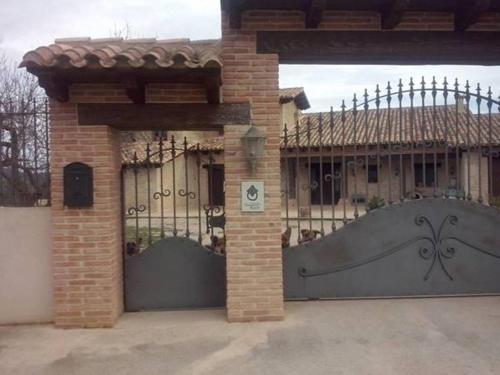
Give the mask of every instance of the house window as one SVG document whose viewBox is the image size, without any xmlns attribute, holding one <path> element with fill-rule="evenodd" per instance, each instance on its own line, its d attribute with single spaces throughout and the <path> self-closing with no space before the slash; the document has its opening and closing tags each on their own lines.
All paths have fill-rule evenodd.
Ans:
<svg viewBox="0 0 500 375">
<path fill-rule="evenodd" d="M 207 165 L 208 173 L 208 185 L 209 201 L 209 205 L 214 206 L 222 206 L 225 204 L 224 181 L 224 164 L 214 164 L 212 165 Z"/>
<path fill-rule="evenodd" d="M 368 183 L 378 183 L 378 169 L 376 165 L 369 165 L 368 168 Z"/>
<path fill-rule="evenodd" d="M 435 183 L 436 183 L 435 178 L 435 169 L 433 163 L 425 163 L 425 184 L 424 181 L 424 169 L 423 164 L 415 164 L 415 183 L 416 187 L 424 188 L 425 187 L 429 188 L 434 187 Z"/>
<path fill-rule="evenodd" d="M 321 166 L 320 163 L 312 163 L 310 171 L 313 183 L 315 183 L 315 188 L 310 188 L 310 194 L 311 204 L 316 205 L 322 204 L 324 205 L 328 205 L 332 204 L 332 200 L 336 205 L 341 197 L 341 188 L 342 178 L 333 178 L 333 186 L 331 175 L 335 175 L 341 172 L 341 163 L 330 164 L 332 163 L 323 163 Z M 345 179 L 344 191 L 346 191 L 347 184 Z M 323 185 L 321 190 L 320 184 Z M 322 190 L 323 195 L 320 194 Z"/>
</svg>

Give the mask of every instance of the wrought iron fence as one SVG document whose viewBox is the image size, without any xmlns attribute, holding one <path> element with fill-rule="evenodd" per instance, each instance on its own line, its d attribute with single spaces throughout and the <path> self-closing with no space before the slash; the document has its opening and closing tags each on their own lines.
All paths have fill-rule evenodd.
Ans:
<svg viewBox="0 0 500 375">
<path fill-rule="evenodd" d="M 361 100 L 355 95 L 350 110 L 343 101 L 339 111 L 326 113 L 305 114 L 292 130 L 285 125 L 281 141 L 282 153 L 282 195 L 285 231 L 282 236 L 282 246 L 286 247 L 319 238 L 358 218 L 371 210 L 399 202 L 430 197 L 441 197 L 445 199 L 461 199 L 497 206 L 500 201 L 500 102 L 494 99 L 491 87 L 484 96 L 479 85 L 472 89 L 468 81 L 462 88 L 456 80 L 452 86 L 445 80 L 440 87 L 434 78 L 429 86 L 423 79 L 418 85 L 411 79 L 406 88 L 401 79 L 395 90 L 388 84 L 384 92 L 377 86 L 373 97 L 366 90 Z"/>
<path fill-rule="evenodd" d="M 16 102 L 0 103 L 0 206 L 28 207 L 33 206 L 50 206 L 50 171 L 49 138 L 50 129 L 49 122 L 48 104 L 46 100 L 38 100 L 34 99 L 27 102 L 22 101 Z"/>
<path fill-rule="evenodd" d="M 225 237 L 224 184 L 223 165 L 216 162 L 216 152 L 202 148 L 201 143 L 189 143 L 185 136 L 180 143 L 173 134 L 169 139 L 162 136 L 158 139 L 124 146 L 134 148 L 128 161 L 124 163 L 122 173 L 124 204 L 126 250 L 129 255 L 134 255 L 156 242 L 167 237 L 182 237 L 192 239 L 219 253 L 225 253 Z"/>
</svg>

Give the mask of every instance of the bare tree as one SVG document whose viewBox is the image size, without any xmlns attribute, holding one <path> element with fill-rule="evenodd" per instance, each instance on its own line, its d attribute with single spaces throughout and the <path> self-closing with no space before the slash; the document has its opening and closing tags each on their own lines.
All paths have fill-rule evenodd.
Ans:
<svg viewBox="0 0 500 375">
<path fill-rule="evenodd" d="M 32 205 L 42 197 L 42 191 L 47 191 L 48 177 L 48 159 L 47 142 L 48 130 L 45 109 L 46 104 L 44 94 L 40 88 L 35 77 L 23 70 L 18 69 L 16 64 L 7 58 L 4 54 L 0 54 L 0 204 L 17 205 Z"/>
</svg>

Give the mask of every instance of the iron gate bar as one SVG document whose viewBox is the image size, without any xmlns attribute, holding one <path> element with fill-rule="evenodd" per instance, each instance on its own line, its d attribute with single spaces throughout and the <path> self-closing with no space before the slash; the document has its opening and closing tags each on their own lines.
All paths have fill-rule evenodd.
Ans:
<svg viewBox="0 0 500 375">
<path fill-rule="evenodd" d="M 301 223 L 300 219 L 301 215 L 300 210 L 300 167 L 299 163 L 300 141 L 299 135 L 300 133 L 299 128 L 299 124 L 297 121 L 296 127 L 296 131 L 295 135 L 296 145 L 296 182 L 297 212 L 297 219 L 298 217 L 297 224 L 298 228 L 297 233 L 297 242 L 300 243 L 301 237 Z"/>
<path fill-rule="evenodd" d="M 477 90 L 477 95 L 476 99 L 477 105 L 477 127 L 478 137 L 477 144 L 480 145 L 482 144 L 482 137 L 481 128 L 482 124 L 481 117 L 481 89 L 478 83 Z M 478 201 L 479 203 L 483 203 L 482 187 L 482 150 L 478 156 L 478 181 L 479 189 L 478 187 L 479 192 Z"/>
<path fill-rule="evenodd" d="M 467 129 L 466 134 L 466 139 L 467 161 L 467 200 L 472 200 L 471 187 L 471 178 L 470 169 L 471 165 L 470 160 L 471 145 L 470 134 L 470 102 L 471 98 L 470 93 L 470 87 L 468 79 L 466 85 L 466 94 L 465 98 L 466 102 L 467 110 L 466 118 L 467 116 L 466 129 Z"/>
<path fill-rule="evenodd" d="M 449 150 L 448 139 L 448 112 L 446 109 L 445 114 L 445 133 L 444 137 L 445 147 L 445 168 L 446 182 L 446 186 L 450 187 L 449 161 L 448 148 Z M 445 108 L 448 108 L 448 82 L 445 76 L 443 84 L 444 88 L 443 95 Z M 448 189 L 445 192 L 445 198 L 449 198 Z"/>
<path fill-rule="evenodd" d="M 289 225 L 289 221 L 288 219 L 289 213 L 289 194 L 290 190 L 289 175 L 289 170 L 288 149 L 288 135 L 287 124 L 285 124 L 284 127 L 284 148 L 286 164 L 285 171 L 285 193 L 284 191 L 285 198 L 285 202 L 286 222 L 286 226 L 288 229 Z"/>
<path fill-rule="evenodd" d="M 334 149 L 333 144 L 334 144 L 333 140 L 334 135 L 333 131 L 334 127 L 333 106 L 330 109 L 330 134 L 331 144 L 330 151 L 331 169 L 331 173 L 330 177 L 331 181 L 331 187 L 332 201 L 331 205 L 332 215 L 332 231 L 336 231 L 335 214 L 335 184 L 336 176 L 334 160 Z"/>
<path fill-rule="evenodd" d="M 343 201 L 343 223 L 345 224 L 347 223 L 346 202 L 347 199 L 345 189 L 347 188 L 346 183 L 346 170 L 345 172 L 346 167 L 345 144 L 345 122 L 346 118 L 345 114 L 346 106 L 344 101 L 342 101 L 341 109 L 342 133 L 342 172 L 341 183 L 341 198 Z"/>
<path fill-rule="evenodd" d="M 379 85 L 377 83 L 376 90 L 376 97 L 375 101 L 376 107 L 376 126 L 377 148 L 376 152 L 377 172 L 377 196 L 381 198 L 381 193 L 379 180 L 380 176 L 380 167 L 381 167 L 380 163 L 381 161 L 380 156 L 381 152 L 380 125 L 380 107 L 381 101 Z"/>
<path fill-rule="evenodd" d="M 403 96 L 402 94 L 403 84 L 400 78 L 398 86 L 398 96 L 399 118 L 399 137 L 400 141 L 399 148 L 399 159 L 400 179 L 399 202 L 403 202 L 404 198 L 404 179 L 405 175 L 403 157 L 403 141 L 402 143 L 403 135 L 403 127 L 402 104 Z"/>
<path fill-rule="evenodd" d="M 456 79 L 454 90 L 450 91 L 446 77 L 441 88 L 434 77 L 428 85 L 423 77 L 419 88 L 415 91 L 414 82 L 411 78 L 407 89 L 399 79 L 398 90 L 393 90 L 389 81 L 386 93 L 382 94 L 377 84 L 374 97 L 370 99 L 366 90 L 362 101 L 353 96 L 353 108 L 347 109 L 344 100 L 338 113 L 330 109 L 328 127 L 324 123 L 326 116 L 322 113 L 304 115 L 305 119 L 295 125 L 295 134 L 290 134 L 289 128 L 285 125 L 282 141 L 285 180 L 284 185 L 284 224 L 287 229 L 297 230 L 296 238 L 299 243 L 304 241 L 303 235 L 318 233 L 323 236 L 327 233 L 324 220 L 331 220 L 331 232 L 336 229 L 336 208 L 341 210 L 341 220 L 344 225 L 360 216 L 359 204 L 363 198 L 366 204 L 363 214 L 369 211 L 371 207 L 423 197 L 461 198 L 485 203 L 484 176 L 488 176 L 488 203 L 493 200 L 493 176 L 491 166 L 494 158 L 499 157 L 500 141 L 500 129 L 494 128 L 493 109 L 495 105 L 500 108 L 500 102 L 492 99 L 492 92 L 486 97 L 481 95 L 480 85 L 473 94 L 468 83 L 461 89 Z M 297 206 L 297 217 L 292 217 L 289 207 L 290 199 L 295 199 Z M 327 194 L 331 196 L 330 215 L 325 215 Z M 290 196 L 290 184 L 296 185 L 297 193 L 295 197 Z M 301 235 L 304 220 L 308 221 L 307 232 Z M 476 110 L 472 112 L 470 105 L 472 98 L 476 101 Z M 454 93 L 455 103 L 449 103 L 449 92 Z M 370 184 L 370 171 L 373 167 L 374 185 Z M 489 164 L 487 175 L 482 169 L 485 163 Z M 415 95 L 420 96 L 419 105 L 415 106 Z M 360 184 L 364 184 L 364 198 L 359 189 Z M 303 174 L 307 174 L 307 183 L 302 183 Z M 483 115 L 483 106 L 488 108 L 487 116 Z M 290 170 L 293 166 L 296 175 L 291 177 Z M 325 165 L 325 157 L 329 159 L 330 167 Z M 302 206 L 307 207 L 307 213 L 301 211 Z M 427 106 L 427 92 L 431 103 Z M 372 158 L 377 165 L 370 166 Z M 393 105 L 393 98 L 397 99 L 397 105 Z M 374 108 L 370 111 L 370 103 L 374 103 Z M 360 119 L 358 108 L 363 111 Z M 399 199 L 394 195 L 397 188 Z M 403 103 L 409 103 L 409 107 L 404 107 Z M 353 180 L 349 182 L 348 172 Z M 463 96 L 464 104 L 459 104 Z M 338 182 L 339 192 L 335 191 Z M 480 171 L 471 170 L 480 167 Z M 360 176 L 366 180 L 360 182 Z"/>
<path fill-rule="evenodd" d="M 320 146 L 319 153 L 320 151 L 319 164 L 319 176 L 320 184 L 319 182 L 320 194 L 320 208 L 321 228 L 320 233 L 322 238 L 325 235 L 323 218 L 324 220 L 323 205 L 323 182 L 324 178 L 323 171 L 323 158 L 322 154 L 323 148 L 323 126 L 322 115 L 320 112 L 319 122 L 319 126 L 318 131 L 319 129 Z M 311 215 L 312 217 L 312 210 Z"/>
</svg>

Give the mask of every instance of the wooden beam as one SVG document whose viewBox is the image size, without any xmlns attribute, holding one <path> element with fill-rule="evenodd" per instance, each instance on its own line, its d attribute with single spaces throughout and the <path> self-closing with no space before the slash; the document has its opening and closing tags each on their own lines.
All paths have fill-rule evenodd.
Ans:
<svg viewBox="0 0 500 375">
<path fill-rule="evenodd" d="M 355 31 L 263 31 L 257 33 L 257 52 L 265 54 L 278 54 L 280 63 L 299 64 L 325 63 L 330 64 L 457 64 L 500 65 L 500 32 L 471 32 L 463 33 L 440 31 L 405 31 L 389 32 Z"/>
<path fill-rule="evenodd" d="M 394 29 L 401 21 L 404 14 L 407 10 L 411 0 L 390 0 L 390 2 L 386 9 L 382 12 L 381 17 L 381 23 L 382 29 Z"/>
<path fill-rule="evenodd" d="M 78 104 L 78 120 L 80 126 L 106 125 L 123 130 L 155 130 L 159 129 L 166 130 L 220 130 L 225 125 L 249 125 L 251 121 L 250 103 L 232 104 L 220 104 L 216 105 L 204 104 L 116 104 Z"/>
<path fill-rule="evenodd" d="M 477 22 L 482 13 L 486 12 L 490 8 L 491 0 L 462 0 L 457 2 L 457 8 L 455 14 L 455 31 L 465 31 L 472 25 Z"/>
<path fill-rule="evenodd" d="M 38 79 L 40 87 L 44 89 L 46 94 L 49 98 L 54 99 L 60 102 L 64 103 L 69 101 L 69 86 L 67 82 L 57 77 L 52 73 L 47 73 L 43 72 L 38 74 Z"/>
<path fill-rule="evenodd" d="M 232 0 L 229 5 L 228 7 L 230 28 L 233 29 L 241 29 L 242 23 L 242 13 L 244 10 L 244 8 L 246 0 Z"/>
<path fill-rule="evenodd" d="M 219 104 L 221 101 L 221 81 L 220 76 L 210 76 L 205 80 L 207 102 L 210 104 Z"/>
<path fill-rule="evenodd" d="M 305 13 L 306 13 L 305 20 L 305 27 L 308 29 L 317 29 L 322 20 L 323 12 L 326 8 L 326 0 L 305 0 L 307 1 Z"/>
</svg>

